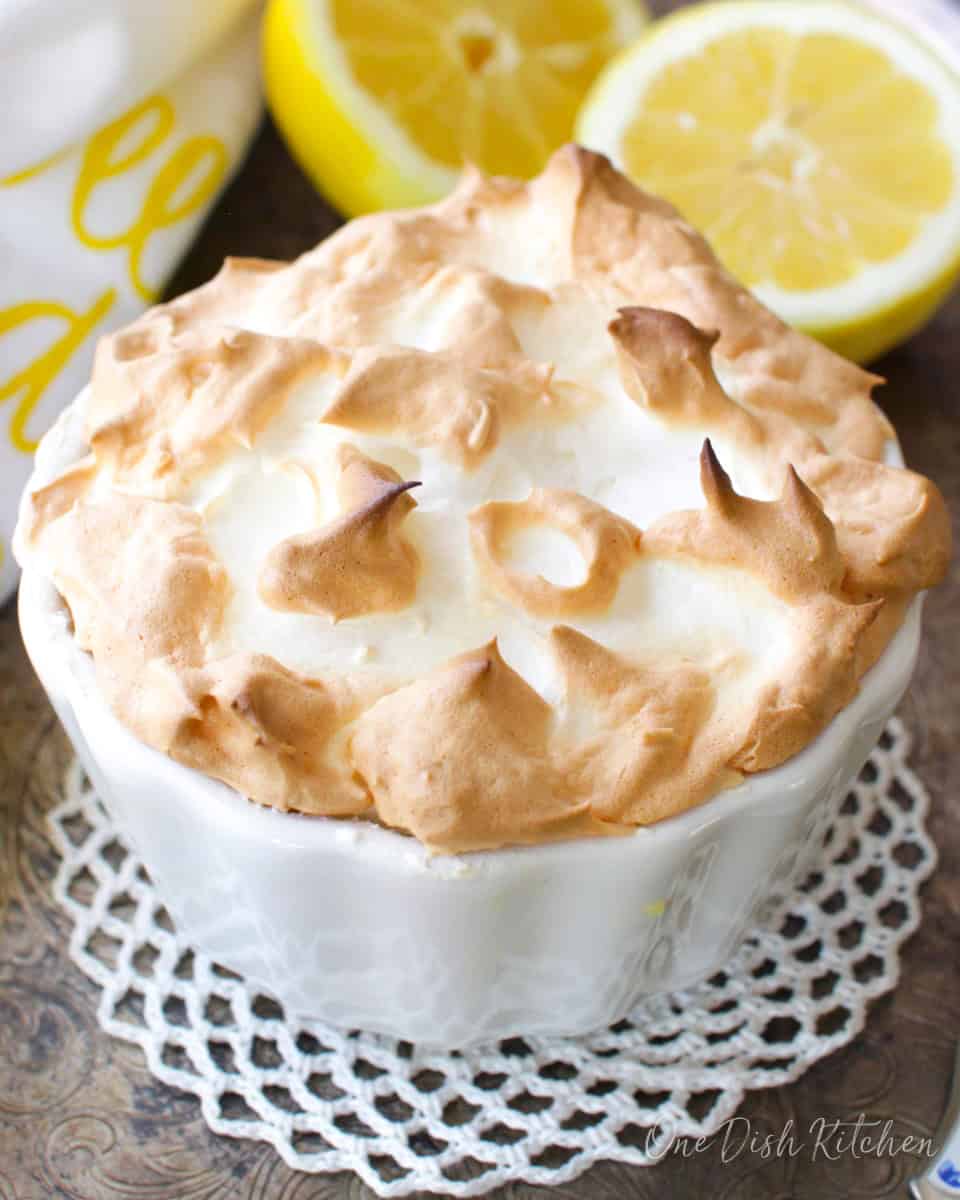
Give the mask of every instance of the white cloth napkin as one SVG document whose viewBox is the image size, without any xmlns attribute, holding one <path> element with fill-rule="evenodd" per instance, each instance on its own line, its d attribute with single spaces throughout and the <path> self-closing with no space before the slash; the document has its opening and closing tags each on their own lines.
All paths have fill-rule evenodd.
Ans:
<svg viewBox="0 0 960 1200">
<path fill-rule="evenodd" d="M 247 146 L 259 117 L 258 4 L 249 0 L 0 0 L 0 557 L 0 603 L 15 586 L 16 568 L 9 548 L 18 502 L 37 440 L 87 380 L 96 340 L 152 303 Z"/>
</svg>

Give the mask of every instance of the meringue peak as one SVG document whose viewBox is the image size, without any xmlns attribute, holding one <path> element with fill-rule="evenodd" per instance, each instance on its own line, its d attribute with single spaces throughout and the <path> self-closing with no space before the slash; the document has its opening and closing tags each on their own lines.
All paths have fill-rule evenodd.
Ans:
<svg viewBox="0 0 960 1200">
<path fill-rule="evenodd" d="M 372 461 L 351 445 L 340 446 L 337 457 L 339 472 L 337 491 L 342 503 L 349 506 L 340 516 L 317 529 L 284 539 L 270 551 L 260 570 L 259 593 L 265 604 L 282 611 L 322 614 L 336 621 L 373 612 L 395 611 L 411 604 L 415 595 L 419 562 L 415 549 L 404 537 L 400 525 L 417 504 L 409 493 L 420 481 L 404 481 L 389 465 Z"/>
</svg>

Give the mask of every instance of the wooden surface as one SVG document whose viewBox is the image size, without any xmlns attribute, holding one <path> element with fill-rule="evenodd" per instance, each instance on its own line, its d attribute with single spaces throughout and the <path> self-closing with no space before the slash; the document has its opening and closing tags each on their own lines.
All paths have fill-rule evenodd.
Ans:
<svg viewBox="0 0 960 1200">
<path fill-rule="evenodd" d="M 139 1050 L 107 1038 L 96 1023 L 97 989 L 70 963 L 66 951 L 68 923 L 48 893 L 56 861 L 45 831 L 44 812 L 54 803 L 69 750 L 25 657 L 12 603 L 0 615 L 0 1200 L 38 1200 L 50 1196 L 102 1200 L 142 1197 L 152 1200 L 366 1200 L 374 1195 L 351 1175 L 309 1177 L 293 1173 L 263 1144 L 216 1138 L 207 1132 L 195 1099 L 155 1083 Z M 874 1005 L 864 1034 L 791 1086 L 751 1095 L 741 1111 L 758 1131 L 779 1133 L 791 1119 L 803 1131 L 818 1117 L 892 1119 L 899 1133 L 932 1133 L 943 1110 L 955 1035 L 960 1027 L 960 831 L 956 814 L 960 781 L 960 571 L 955 564 L 949 581 L 928 599 L 925 640 L 916 679 L 901 711 L 916 738 L 914 764 L 935 798 L 933 832 L 941 853 L 940 869 L 925 891 L 925 918 L 903 957 L 903 979 L 897 991 Z M 517 1183 L 491 1194 L 499 1200 L 544 1197 L 610 1200 L 696 1196 L 775 1200 L 840 1200 L 905 1196 L 903 1182 L 918 1165 L 910 1156 L 814 1158 L 811 1153 L 767 1159 L 747 1151 L 725 1163 L 718 1148 L 646 1170 L 605 1164 L 560 1189 L 540 1189 Z M 212 275 L 226 253 L 287 258 L 314 244 L 337 223 L 291 162 L 271 127 L 265 125 L 243 170 L 223 198 L 170 290 L 192 287 Z M 960 295 L 923 333 L 877 366 L 890 382 L 877 396 L 899 431 L 908 461 L 939 482 L 957 519 L 960 513 Z"/>
</svg>

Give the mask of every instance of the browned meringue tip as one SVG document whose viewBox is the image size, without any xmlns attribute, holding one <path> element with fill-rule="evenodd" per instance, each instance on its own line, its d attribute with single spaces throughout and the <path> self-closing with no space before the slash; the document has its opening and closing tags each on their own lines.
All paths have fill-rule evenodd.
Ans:
<svg viewBox="0 0 960 1200">
<path fill-rule="evenodd" d="M 668 514 L 646 530 L 645 545 L 655 553 L 679 553 L 707 563 L 741 568 L 755 575 L 769 591 L 791 605 L 805 604 L 818 595 L 840 596 L 848 568 L 838 543 L 837 531 L 815 495 L 792 467 L 787 467 L 779 499 L 759 500 L 738 494 L 707 438 L 701 452 L 701 485 L 707 504 L 703 510 Z"/>
<path fill-rule="evenodd" d="M 598 689 L 602 691 L 616 690 L 618 679 L 617 667 L 625 660 L 601 643 L 566 623 L 552 625 L 548 637 L 550 649 L 566 680 L 568 689 L 593 691 Z"/>
<path fill-rule="evenodd" d="M 449 663 L 450 667 L 479 679 L 497 668 L 510 669 L 502 655 L 497 637 L 493 637 L 486 643 L 458 656 Z"/>
<path fill-rule="evenodd" d="M 710 438 L 706 438 L 701 449 L 700 460 L 700 475 L 702 491 L 709 506 L 728 515 L 732 515 L 736 501 L 746 501 L 749 505 L 778 504 L 785 510 L 789 510 L 804 523 L 824 534 L 834 529 L 832 523 L 826 515 L 818 497 L 805 483 L 792 463 L 786 464 L 781 492 L 778 501 L 752 501 L 736 492 L 729 475 L 719 461 Z"/>
<path fill-rule="evenodd" d="M 630 825 L 650 823 L 673 809 L 678 791 L 690 806 L 733 780 L 726 760 L 731 746 L 705 732 L 718 698 L 708 671 L 679 655 L 664 654 L 636 659 L 613 651 L 569 626 L 556 626 L 551 632 L 550 644 L 563 676 L 568 704 L 592 713 L 592 732 L 572 739 L 569 764 L 592 799 L 594 816 Z"/>
<path fill-rule="evenodd" d="M 421 480 L 404 481 L 389 465 L 371 459 L 350 443 L 343 443 L 337 447 L 335 458 L 338 474 L 336 489 L 341 506 L 345 512 L 365 511 L 372 505 L 392 504 L 400 494 L 423 485 Z M 416 503 L 411 496 L 410 506 Z"/>
<path fill-rule="evenodd" d="M 709 355 L 721 336 L 717 329 L 702 329 L 678 313 L 664 309 L 631 305 L 618 308 L 618 315 L 607 326 L 608 332 L 627 349 L 641 353 L 654 349 L 662 357 L 664 346 L 682 351 L 685 357 L 693 359 L 711 371 Z"/>
<path fill-rule="evenodd" d="M 380 494 L 372 498 L 362 507 L 349 514 L 349 520 L 355 524 L 370 522 L 385 511 L 392 509 L 401 496 L 413 489 L 422 486 L 421 481 L 401 481 L 396 483 L 386 484 Z M 415 500 L 410 496 L 411 506 L 415 505 Z"/>
<path fill-rule="evenodd" d="M 352 765 L 372 796 L 378 816 L 385 825 L 413 834 L 433 853 L 453 853 L 588 836 L 611 836 L 625 831 L 595 818 L 586 800 L 571 787 L 562 763 L 551 753 L 552 709 L 502 657 L 495 638 L 448 661 L 434 672 L 384 696 L 356 720 L 349 742 Z"/>
<path fill-rule="evenodd" d="M 575 142 L 568 142 L 554 151 L 542 172 L 532 183 L 533 188 L 539 186 L 548 191 L 554 188 L 568 188 L 571 176 L 575 182 L 577 197 L 581 204 L 588 197 L 604 194 L 615 201 L 632 198 L 631 193 L 636 194 L 637 189 L 614 165 L 606 155 Z"/>
<path fill-rule="evenodd" d="M 809 524 L 834 529 L 833 524 L 825 514 L 823 505 L 817 495 L 804 481 L 793 464 L 788 462 L 780 497 L 781 502 L 792 507 L 795 512 L 804 515 Z"/>
<path fill-rule="evenodd" d="M 722 511 L 729 507 L 729 501 L 736 495 L 729 476 L 719 461 L 709 437 L 704 440 L 700 456 L 700 476 L 701 488 L 705 499 L 710 506 Z"/>
<path fill-rule="evenodd" d="M 607 325 L 615 347 L 621 381 L 626 392 L 636 403 L 668 422 L 725 432 L 735 440 L 750 444 L 761 440 L 756 417 L 731 399 L 720 384 L 713 367 L 712 352 L 720 337 L 716 331 L 702 329 L 675 312 L 656 308 L 633 306 L 620 308 L 618 316 Z"/>
<path fill-rule="evenodd" d="M 421 481 L 405 481 L 386 464 L 369 459 L 353 446 L 340 446 L 336 457 L 340 474 L 337 489 L 341 504 L 353 506 L 339 517 L 317 529 L 285 539 L 270 550 L 259 572 L 258 593 L 267 606 L 281 611 L 323 614 L 335 621 L 375 612 L 395 611 L 410 605 L 416 593 L 419 559 L 413 546 L 401 535 L 400 524 L 417 503 L 409 494 Z"/>
</svg>

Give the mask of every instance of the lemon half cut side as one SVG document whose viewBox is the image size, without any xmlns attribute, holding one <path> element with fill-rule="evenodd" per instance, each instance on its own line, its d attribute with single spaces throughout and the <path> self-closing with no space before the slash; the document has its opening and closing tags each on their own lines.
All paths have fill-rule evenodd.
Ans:
<svg viewBox="0 0 960 1200">
<path fill-rule="evenodd" d="M 314 182 L 346 214 L 429 203 L 451 190 L 466 160 L 489 173 L 530 177 L 540 169 L 552 151 L 571 138 L 580 102 L 599 71 L 616 52 L 636 39 L 647 19 L 640 0 L 271 0 L 265 16 L 263 52 L 265 86 L 272 112 L 291 149 Z"/>
<path fill-rule="evenodd" d="M 960 274 L 960 81 L 932 50 L 904 29 L 855 5 L 828 0 L 723 0 L 687 9 L 662 22 L 609 64 L 594 83 L 578 119 L 577 135 L 586 146 L 605 152 L 639 184 L 668 198 L 709 239 L 726 266 L 780 316 L 854 359 L 866 362 L 904 338 L 927 319 Z"/>
</svg>

